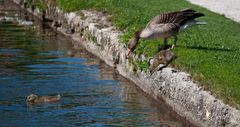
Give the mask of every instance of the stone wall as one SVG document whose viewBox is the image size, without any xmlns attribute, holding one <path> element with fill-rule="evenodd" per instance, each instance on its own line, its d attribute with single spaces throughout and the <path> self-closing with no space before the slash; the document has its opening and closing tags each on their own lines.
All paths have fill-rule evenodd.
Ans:
<svg viewBox="0 0 240 127">
<path fill-rule="evenodd" d="M 76 12 L 66 13 L 61 10 L 55 5 L 54 0 L 46 1 L 48 8 L 47 12 L 42 12 L 37 9 L 33 10 L 27 7 L 27 10 L 40 18 L 43 18 L 47 21 L 51 21 L 50 25 L 54 28 L 68 36 L 69 36 L 74 40 L 74 44 L 78 45 L 80 43 L 89 51 L 97 56 L 111 66 L 117 69 L 120 74 L 132 81 L 144 91 L 156 99 L 159 103 L 164 102 L 171 106 L 176 112 L 190 121 L 195 125 L 204 127 L 209 126 L 220 126 L 235 127 L 240 126 L 240 111 L 225 104 L 220 100 L 217 99 L 208 92 L 203 90 L 196 82 L 192 80 L 191 75 L 169 67 L 150 75 L 149 71 L 145 72 L 140 70 L 136 71 L 134 65 L 126 57 L 126 49 L 119 38 L 122 33 L 112 26 L 108 19 L 109 15 L 92 10 L 83 10 Z M 133 62 L 139 59 L 143 60 L 144 56 L 139 57 L 135 56 L 133 58 Z M 18 4 L 23 4 L 25 0 L 12 0 Z"/>
</svg>

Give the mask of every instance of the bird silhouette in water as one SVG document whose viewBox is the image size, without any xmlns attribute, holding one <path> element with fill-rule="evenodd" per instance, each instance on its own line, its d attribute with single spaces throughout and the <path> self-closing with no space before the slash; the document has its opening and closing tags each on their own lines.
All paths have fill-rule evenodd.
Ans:
<svg viewBox="0 0 240 127">
<path fill-rule="evenodd" d="M 196 24 L 206 24 L 206 22 L 201 22 L 194 19 L 205 15 L 202 13 L 196 12 L 195 10 L 191 9 L 185 9 L 183 10 L 174 12 L 164 13 L 156 16 L 147 24 L 145 28 L 139 30 L 134 33 L 133 37 L 129 40 L 128 45 L 128 49 L 127 58 L 128 58 L 132 51 L 136 47 L 138 43 L 140 38 L 145 39 L 152 39 L 163 38 L 164 42 L 163 43 L 163 49 L 166 49 L 167 41 L 168 38 L 173 37 L 174 41 L 172 48 L 176 47 L 177 37 L 180 31 L 184 30 L 189 27 Z"/>
</svg>

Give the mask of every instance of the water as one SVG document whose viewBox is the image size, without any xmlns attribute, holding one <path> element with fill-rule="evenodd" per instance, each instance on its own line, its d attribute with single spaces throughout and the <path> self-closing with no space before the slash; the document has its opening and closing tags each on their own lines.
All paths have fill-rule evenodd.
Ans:
<svg viewBox="0 0 240 127">
<path fill-rule="evenodd" d="M 100 60 L 96 58 L 80 46 L 74 47 L 69 39 L 51 29 L 32 16 L 21 10 L 15 5 L 6 0 L 0 0 L 0 115 L 0 126 L 29 127 L 27 126 L 36 127 L 55 127 L 65 126 L 69 127 L 76 126 L 143 126 L 186 127 L 192 125 L 185 121 L 177 115 L 164 104 L 157 104 L 132 83 L 121 76 L 113 69 L 105 64 Z M 63 97 L 60 102 L 54 103 L 30 105 L 26 104 L 26 97 L 32 93 L 42 95 L 55 95 L 59 94 Z"/>
</svg>

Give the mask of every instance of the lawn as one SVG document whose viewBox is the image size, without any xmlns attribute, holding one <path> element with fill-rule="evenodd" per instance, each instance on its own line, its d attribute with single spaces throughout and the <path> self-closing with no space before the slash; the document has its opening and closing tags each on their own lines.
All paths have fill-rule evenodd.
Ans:
<svg viewBox="0 0 240 127">
<path fill-rule="evenodd" d="M 121 30 L 126 31 L 122 39 L 126 44 L 133 32 L 142 27 L 144 27 L 149 20 L 156 15 L 165 12 L 180 10 L 186 8 L 192 8 L 207 15 L 198 19 L 209 23 L 206 25 L 196 26 L 192 27 L 179 35 L 179 39 L 177 43 L 177 47 L 173 50 L 178 57 L 173 63 L 172 66 L 181 70 L 186 71 L 192 74 L 194 79 L 198 81 L 200 85 L 212 92 L 216 96 L 222 99 L 226 102 L 237 107 L 240 105 L 240 24 L 230 20 L 221 15 L 209 11 L 205 9 L 182 0 L 129 0 L 57 0 L 58 5 L 64 10 L 68 12 L 91 8 L 102 11 L 106 11 L 112 15 L 111 22 Z M 157 47 L 162 44 L 163 40 L 156 40 L 152 41 L 141 41 L 134 53 L 138 54 L 143 53 L 148 56 L 153 56 L 158 51 Z M 172 40 L 168 43 L 171 44 Z"/>
</svg>

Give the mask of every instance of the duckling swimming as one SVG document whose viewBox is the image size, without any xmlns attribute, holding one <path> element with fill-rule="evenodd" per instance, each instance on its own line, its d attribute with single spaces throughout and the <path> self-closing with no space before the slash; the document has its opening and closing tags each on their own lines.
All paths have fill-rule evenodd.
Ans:
<svg viewBox="0 0 240 127">
<path fill-rule="evenodd" d="M 27 98 L 27 103 L 31 104 L 42 103 L 55 102 L 60 100 L 61 98 L 61 96 L 60 95 L 54 96 L 44 96 L 40 97 L 34 94 L 30 94 Z"/>
</svg>

